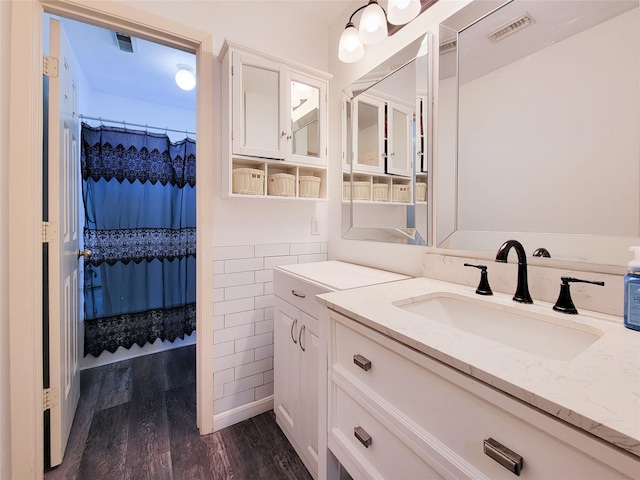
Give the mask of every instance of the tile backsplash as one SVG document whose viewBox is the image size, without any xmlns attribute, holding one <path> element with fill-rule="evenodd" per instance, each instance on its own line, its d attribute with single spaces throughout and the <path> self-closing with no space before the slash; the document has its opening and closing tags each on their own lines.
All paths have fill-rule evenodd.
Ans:
<svg viewBox="0 0 640 480">
<path fill-rule="evenodd" d="M 314 262 L 327 260 L 327 242 L 309 243 L 287 243 L 214 247 L 214 355 L 214 415 L 260 401 L 273 394 L 273 268 L 280 265 Z"/>
</svg>

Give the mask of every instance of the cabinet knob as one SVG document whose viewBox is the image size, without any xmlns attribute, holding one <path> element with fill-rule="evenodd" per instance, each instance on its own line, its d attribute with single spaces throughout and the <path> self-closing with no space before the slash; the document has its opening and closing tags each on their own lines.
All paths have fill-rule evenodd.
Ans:
<svg viewBox="0 0 640 480">
<path fill-rule="evenodd" d="M 370 360 L 369 360 L 365 357 L 359 354 L 355 354 L 353 358 L 354 363 L 359 367 L 366 371 L 370 370 L 372 365 Z"/>
<path fill-rule="evenodd" d="M 297 344 L 297 341 L 295 337 L 294 332 L 295 327 L 297 324 L 297 319 L 296 319 L 292 322 L 290 334 L 292 341 Z"/>
<path fill-rule="evenodd" d="M 366 448 L 368 448 L 372 443 L 372 437 L 361 427 L 359 426 L 354 428 L 354 435 L 362 444 Z"/>
<path fill-rule="evenodd" d="M 491 438 L 483 440 L 484 449 L 484 453 L 497 462 L 519 477 L 523 467 L 523 457 L 495 440 Z"/>
</svg>

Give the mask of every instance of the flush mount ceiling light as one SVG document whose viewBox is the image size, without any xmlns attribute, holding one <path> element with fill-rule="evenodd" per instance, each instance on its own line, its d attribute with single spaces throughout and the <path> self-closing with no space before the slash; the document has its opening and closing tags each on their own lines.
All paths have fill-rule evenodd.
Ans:
<svg viewBox="0 0 640 480">
<path fill-rule="evenodd" d="M 364 55 L 364 45 L 374 45 L 382 42 L 388 35 L 388 23 L 395 25 L 403 25 L 414 19 L 421 11 L 422 5 L 420 0 L 389 0 L 389 17 L 376 0 L 370 0 L 367 5 L 362 6 L 353 12 L 340 38 L 338 57 L 343 63 L 351 63 L 359 61 Z M 357 29 L 353 21 L 354 15 L 362 11 Z"/>
<path fill-rule="evenodd" d="M 177 64 L 178 71 L 175 76 L 175 80 L 177 85 L 183 90 L 188 91 L 193 90 L 196 84 L 196 79 L 193 73 L 193 69 L 189 66 L 184 64 Z"/>
</svg>

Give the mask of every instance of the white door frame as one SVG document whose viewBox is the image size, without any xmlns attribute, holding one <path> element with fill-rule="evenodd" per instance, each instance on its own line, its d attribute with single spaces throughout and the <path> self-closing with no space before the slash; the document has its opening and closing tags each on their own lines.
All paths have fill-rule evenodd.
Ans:
<svg viewBox="0 0 640 480">
<path fill-rule="evenodd" d="M 11 48 L 9 143 L 9 300 L 10 389 L 11 413 L 11 458 L 12 478 L 39 479 L 44 477 L 42 393 L 42 289 L 41 284 L 42 258 L 42 85 L 42 17 L 45 12 L 121 31 L 169 46 L 196 53 L 197 77 L 196 117 L 197 121 L 197 173 L 199 187 L 196 194 L 197 222 L 197 297 L 196 342 L 197 424 L 201 434 L 213 433 L 213 189 L 214 73 L 213 39 L 211 34 L 114 2 L 83 2 L 79 0 L 39 0 L 35 1 L 13 1 L 11 7 Z"/>
</svg>

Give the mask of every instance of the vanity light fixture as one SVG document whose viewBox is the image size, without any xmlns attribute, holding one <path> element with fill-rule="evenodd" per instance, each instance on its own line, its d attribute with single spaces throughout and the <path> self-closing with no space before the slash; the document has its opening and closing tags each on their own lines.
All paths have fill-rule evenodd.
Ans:
<svg viewBox="0 0 640 480">
<path fill-rule="evenodd" d="M 178 71 L 175 76 L 175 80 L 177 85 L 183 90 L 188 91 L 193 90 L 196 84 L 196 79 L 193 73 L 193 69 L 189 66 L 185 64 L 177 64 Z"/>
<path fill-rule="evenodd" d="M 387 10 L 387 17 L 390 24 L 397 25 L 402 25 L 408 23 L 419 15 L 421 8 L 420 0 L 389 0 Z"/>
<path fill-rule="evenodd" d="M 388 4 L 389 14 L 379 5 L 377 0 L 369 0 L 368 4 L 360 7 L 353 12 L 340 38 L 338 57 L 343 63 L 355 63 L 364 57 L 364 45 L 374 45 L 382 42 L 388 35 L 387 23 L 394 25 L 403 25 L 413 20 L 423 10 L 421 0 L 389 0 Z M 357 29 L 352 19 L 359 11 L 362 11 Z"/>
</svg>

